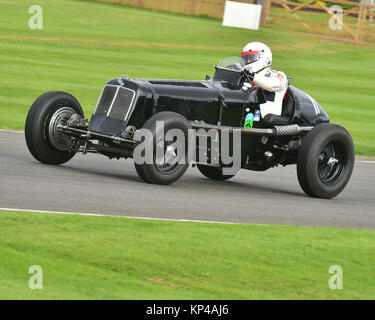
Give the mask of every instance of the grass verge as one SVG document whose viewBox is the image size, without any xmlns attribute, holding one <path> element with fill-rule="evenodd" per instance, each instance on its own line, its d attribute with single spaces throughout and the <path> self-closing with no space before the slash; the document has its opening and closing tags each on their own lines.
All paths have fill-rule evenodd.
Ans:
<svg viewBox="0 0 375 320">
<path fill-rule="evenodd" d="M 124 218 L 13 212 L 0 211 L 0 299 L 375 299 L 375 280 L 373 276 L 375 261 L 375 233 L 371 231 L 327 228 L 240 224 L 236 225 L 224 224 L 143 220 Z M 29 277 L 28 270 L 31 265 L 40 265 L 43 270 L 43 290 L 29 290 L 28 285 Z M 328 270 L 331 265 L 340 265 L 343 269 L 343 290 L 330 290 L 328 286 L 329 275 Z"/>
</svg>

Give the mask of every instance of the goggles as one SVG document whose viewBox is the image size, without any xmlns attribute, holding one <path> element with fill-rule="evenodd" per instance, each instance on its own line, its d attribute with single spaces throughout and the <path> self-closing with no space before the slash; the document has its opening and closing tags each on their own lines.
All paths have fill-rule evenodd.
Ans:
<svg viewBox="0 0 375 320">
<path fill-rule="evenodd" d="M 242 58 L 244 58 L 246 64 L 249 64 L 258 60 L 259 60 L 260 56 L 259 51 L 246 51 L 241 54 Z"/>
</svg>

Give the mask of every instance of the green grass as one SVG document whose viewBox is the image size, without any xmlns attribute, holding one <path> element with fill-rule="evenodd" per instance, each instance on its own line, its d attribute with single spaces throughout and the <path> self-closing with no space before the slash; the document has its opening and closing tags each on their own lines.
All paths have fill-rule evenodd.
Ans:
<svg viewBox="0 0 375 320">
<path fill-rule="evenodd" d="M 222 27 L 219 20 L 172 14 L 115 5 L 85 1 L 52 0 L 42 3 L 44 14 L 44 30 L 32 30 L 28 29 L 28 9 L 35 1 L 0 0 L 0 128 L 22 129 L 29 106 L 42 93 L 49 90 L 65 90 L 76 96 L 83 106 L 86 116 L 90 117 L 102 87 L 107 80 L 125 74 L 135 77 L 159 78 L 202 79 L 208 74 L 212 74 L 214 65 L 223 57 L 239 54 L 244 44 L 253 40 L 266 42 L 272 48 L 274 55 L 274 68 L 282 70 L 293 79 L 293 84 L 316 98 L 329 114 L 333 121 L 346 127 L 352 134 L 358 154 L 375 155 L 374 129 L 375 117 L 375 75 L 375 47 L 313 38 L 291 32 L 274 24 L 255 31 Z"/>
<path fill-rule="evenodd" d="M 220 299 L 375 299 L 375 280 L 373 276 L 375 261 L 375 235 L 374 231 L 326 228 L 253 225 L 235 225 L 207 223 L 156 221 L 122 218 L 38 213 L 23 213 L 0 211 L 0 299 Z M 43 290 L 29 290 L 28 285 L 29 276 L 28 270 L 31 265 L 40 265 L 43 270 Z M 331 276 L 327 271 L 331 265 L 340 265 L 343 269 L 343 290 L 332 290 L 328 288 L 328 281 Z"/>
</svg>

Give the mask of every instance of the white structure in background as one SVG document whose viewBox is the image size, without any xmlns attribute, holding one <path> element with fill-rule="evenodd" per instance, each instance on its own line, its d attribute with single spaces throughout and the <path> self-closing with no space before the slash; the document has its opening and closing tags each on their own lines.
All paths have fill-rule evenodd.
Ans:
<svg viewBox="0 0 375 320">
<path fill-rule="evenodd" d="M 224 11 L 223 22 L 223 26 L 242 28 L 256 30 L 258 30 L 260 22 L 261 16 L 262 5 L 254 4 L 250 4 L 231 1 L 226 1 Z"/>
</svg>

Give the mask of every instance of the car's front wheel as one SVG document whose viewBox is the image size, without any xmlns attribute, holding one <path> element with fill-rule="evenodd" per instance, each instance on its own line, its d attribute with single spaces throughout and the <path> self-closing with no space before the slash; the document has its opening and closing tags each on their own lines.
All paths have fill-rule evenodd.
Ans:
<svg viewBox="0 0 375 320">
<path fill-rule="evenodd" d="M 142 152 L 134 152 L 135 167 L 138 174 L 141 179 L 149 183 L 166 185 L 174 182 L 180 178 L 185 172 L 189 166 L 188 159 L 188 150 L 189 144 L 188 133 L 191 128 L 190 124 L 184 116 L 173 112 L 160 112 L 151 117 L 145 124 L 143 129 L 149 132 L 149 139 L 146 139 L 138 141 L 135 148 L 143 151 L 143 155 L 148 154 L 147 150 L 152 150 L 150 160 L 146 156 L 141 159 Z M 172 139 L 168 139 L 168 134 L 174 137 L 174 133 L 178 134 Z"/>
<path fill-rule="evenodd" d="M 65 92 L 55 91 L 51 91 L 43 94 L 33 103 L 28 113 L 25 125 L 25 137 L 28 148 L 34 158 L 43 163 L 57 165 L 62 164 L 70 160 L 76 153 L 73 148 L 73 143 L 71 139 L 57 130 L 57 126 L 62 122 L 67 120 L 74 114 L 78 114 L 83 117 L 83 111 L 78 101 L 71 95 Z"/>
<path fill-rule="evenodd" d="M 297 167 L 297 172 L 299 183 L 305 193 L 313 197 L 324 198 L 333 198 L 341 192 L 347 184 L 351 176 L 354 165 L 354 148 L 352 138 L 345 128 L 338 125 L 327 123 L 316 125 L 303 139 L 301 147 L 298 154 Z"/>
</svg>

